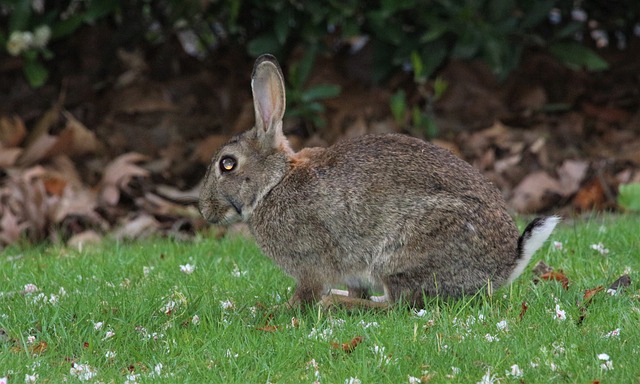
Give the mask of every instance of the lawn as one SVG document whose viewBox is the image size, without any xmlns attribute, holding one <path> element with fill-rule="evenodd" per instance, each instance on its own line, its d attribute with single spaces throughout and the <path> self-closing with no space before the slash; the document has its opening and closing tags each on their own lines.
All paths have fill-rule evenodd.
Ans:
<svg viewBox="0 0 640 384">
<path fill-rule="evenodd" d="M 12 383 L 33 382 L 44 383 L 84 381 L 110 383 L 158 382 L 321 383 L 499 382 L 640 383 L 640 286 L 637 281 L 640 268 L 640 216 L 598 216 L 580 220 L 565 220 L 537 254 L 528 269 L 513 285 L 497 290 L 492 297 L 469 297 L 454 301 L 430 300 L 426 310 L 418 312 L 399 307 L 385 312 L 298 310 L 266 310 L 287 299 L 294 283 L 258 251 L 253 241 L 236 236 L 219 240 L 201 237 L 189 242 L 159 239 L 128 243 L 109 242 L 80 250 L 56 246 L 6 248 L 0 255 L 0 376 Z M 544 275 L 553 279 L 534 282 L 533 266 L 541 260 L 561 273 Z M 631 284 L 614 292 L 607 290 L 623 273 L 630 276 Z"/>
</svg>

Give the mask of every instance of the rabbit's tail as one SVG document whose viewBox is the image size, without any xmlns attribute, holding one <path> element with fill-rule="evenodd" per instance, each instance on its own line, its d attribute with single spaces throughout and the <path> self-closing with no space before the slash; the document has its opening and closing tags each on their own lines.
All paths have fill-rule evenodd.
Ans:
<svg viewBox="0 0 640 384">
<path fill-rule="evenodd" d="M 550 235 L 557 224 L 561 219 L 557 216 L 548 216 L 550 217 L 537 218 L 530 222 L 518 240 L 518 245 L 517 250 L 519 257 L 516 266 L 509 277 L 506 283 L 510 283 L 520 275 L 528 264 L 534 253 L 540 248 Z"/>
</svg>

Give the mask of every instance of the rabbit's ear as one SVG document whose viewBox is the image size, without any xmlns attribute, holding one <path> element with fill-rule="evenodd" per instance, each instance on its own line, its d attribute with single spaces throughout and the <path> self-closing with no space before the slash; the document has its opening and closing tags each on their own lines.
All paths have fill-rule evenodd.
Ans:
<svg viewBox="0 0 640 384">
<path fill-rule="evenodd" d="M 283 75 L 276 59 L 271 55 L 266 54 L 259 57 L 256 61 L 253 71 L 251 84 L 252 88 L 256 121 L 256 127 L 260 134 L 266 134 L 276 140 L 282 136 L 282 126 L 281 122 L 285 111 L 285 91 Z"/>
</svg>

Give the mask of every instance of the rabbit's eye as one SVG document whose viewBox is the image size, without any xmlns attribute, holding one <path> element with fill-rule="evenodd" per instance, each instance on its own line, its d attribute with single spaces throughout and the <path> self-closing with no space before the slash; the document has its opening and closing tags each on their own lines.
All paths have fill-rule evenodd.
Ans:
<svg viewBox="0 0 640 384">
<path fill-rule="evenodd" d="M 225 173 L 231 171 L 236 167 L 237 163 L 236 159 L 232 157 L 228 156 L 221 159 L 219 165 L 220 163 L 220 169 L 222 173 Z"/>
</svg>

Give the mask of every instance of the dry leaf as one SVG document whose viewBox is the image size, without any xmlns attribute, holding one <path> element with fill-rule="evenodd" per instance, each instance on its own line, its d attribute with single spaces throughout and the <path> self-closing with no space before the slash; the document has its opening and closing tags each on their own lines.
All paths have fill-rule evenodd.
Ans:
<svg viewBox="0 0 640 384">
<path fill-rule="evenodd" d="M 584 187 L 579 190 L 573 200 L 573 206 L 578 210 L 583 211 L 602 208 L 606 202 L 607 199 L 604 188 L 601 182 L 598 178 L 592 178 Z"/>
<path fill-rule="evenodd" d="M 48 346 L 46 342 L 42 341 L 39 342 L 39 343 L 29 346 L 28 351 L 32 354 L 38 354 L 38 355 L 42 354 L 46 351 Z"/>
<path fill-rule="evenodd" d="M 330 343 L 332 348 L 335 349 L 340 349 L 347 353 L 351 353 L 364 339 L 364 337 L 360 336 L 353 338 L 350 342 L 346 343 L 338 344 L 340 343 L 332 342 Z"/>
<path fill-rule="evenodd" d="M 26 135 L 26 130 L 23 120 L 18 116 L 0 116 L 0 147 L 15 147 L 19 145 L 24 139 Z"/>
<path fill-rule="evenodd" d="M 100 185 L 101 185 L 99 197 L 101 201 L 108 205 L 113 206 L 118 203 L 120 196 L 120 190 L 124 187 L 135 177 L 145 177 L 149 176 L 149 172 L 135 163 L 149 159 L 145 156 L 137 153 L 127 153 L 118 157 L 106 166 Z"/>
<path fill-rule="evenodd" d="M 620 276 L 615 282 L 611 284 L 608 290 L 618 291 L 620 288 L 627 287 L 631 284 L 631 280 L 629 275 L 627 274 L 623 274 L 625 275 Z"/>
<path fill-rule="evenodd" d="M 569 279 L 564 275 L 562 271 L 551 271 L 541 275 L 540 278 L 544 280 L 551 281 L 549 280 L 559 281 L 562 283 L 562 287 L 566 290 L 568 290 L 569 283 Z"/>
<path fill-rule="evenodd" d="M 266 332 L 274 332 L 278 330 L 279 328 L 280 327 L 273 325 L 267 324 L 261 327 L 257 327 L 256 330 L 258 330 Z"/>
<path fill-rule="evenodd" d="M 531 213 L 539 211 L 546 206 L 545 197 L 550 194 L 557 194 L 562 195 L 562 189 L 560 183 L 554 178 L 544 171 L 538 171 L 526 176 L 514 190 L 510 203 L 518 212 L 527 213 Z"/>
<path fill-rule="evenodd" d="M 522 321 L 528 309 L 528 306 L 526 302 L 524 300 L 521 304 L 521 310 L 519 316 L 519 320 Z"/>
<path fill-rule="evenodd" d="M 539 261 L 534 267 L 532 271 L 533 271 L 536 276 L 539 276 L 545 273 L 553 271 L 553 268 L 547 265 L 543 261 Z"/>
<path fill-rule="evenodd" d="M 562 190 L 564 196 L 570 196 L 579 190 L 580 186 L 586 175 L 589 168 L 589 162 L 578 160 L 565 160 L 561 166 L 557 170 Z"/>
<path fill-rule="evenodd" d="M 597 287 L 592 289 L 585 290 L 585 292 L 583 296 L 583 299 L 585 302 L 591 300 L 591 298 L 604 289 L 604 287 L 600 285 L 600 286 Z"/>
<path fill-rule="evenodd" d="M 160 227 L 160 223 L 154 218 L 146 213 L 139 214 L 139 216 L 123 225 L 115 231 L 114 235 L 116 239 L 137 239 L 147 237 L 157 231 Z"/>
</svg>

